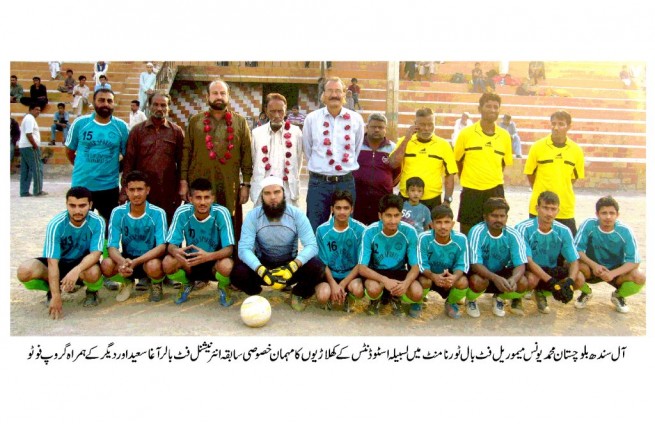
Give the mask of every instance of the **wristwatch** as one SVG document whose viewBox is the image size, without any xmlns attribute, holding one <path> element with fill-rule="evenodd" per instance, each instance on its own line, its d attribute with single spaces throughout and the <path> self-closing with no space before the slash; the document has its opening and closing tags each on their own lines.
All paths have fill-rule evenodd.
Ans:
<svg viewBox="0 0 655 424">
<path fill-rule="evenodd" d="M 453 200 L 452 196 L 444 196 L 444 202 L 451 203 L 452 203 Z"/>
</svg>

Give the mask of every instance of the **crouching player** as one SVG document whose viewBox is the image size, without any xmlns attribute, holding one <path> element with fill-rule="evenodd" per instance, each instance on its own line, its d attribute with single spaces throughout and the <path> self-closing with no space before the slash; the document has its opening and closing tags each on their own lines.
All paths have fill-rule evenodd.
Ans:
<svg viewBox="0 0 655 424">
<path fill-rule="evenodd" d="M 57 214 L 47 225 L 43 257 L 32 259 L 22 263 L 17 270 L 17 278 L 27 289 L 46 291 L 50 318 L 55 319 L 62 317 L 62 306 L 61 291 L 72 292 L 80 278 L 86 287 L 86 295 L 83 306 L 96 306 L 98 302 L 97 292 L 102 286 L 103 280 L 98 262 L 103 251 L 105 228 L 104 220 L 96 214 L 89 211 L 92 207 L 92 194 L 86 187 L 72 187 L 66 194 L 66 211 Z"/>
<path fill-rule="evenodd" d="M 345 312 L 350 312 L 352 302 L 356 299 L 361 299 L 364 295 L 364 289 L 362 281 L 358 276 L 358 253 L 365 227 L 362 223 L 352 218 L 353 203 L 352 194 L 348 191 L 337 190 L 332 194 L 331 219 L 317 228 L 316 235 L 319 259 L 326 265 L 325 272 L 325 280 L 315 287 L 316 298 L 318 303 L 330 309 L 333 304 L 342 305 Z"/>
<path fill-rule="evenodd" d="M 551 313 L 547 301 L 547 296 L 552 294 L 555 299 L 567 304 L 573 297 L 573 291 L 581 288 L 584 283 L 584 277 L 579 271 L 579 257 L 574 246 L 572 233 L 568 227 L 555 220 L 559 212 L 559 198 L 555 192 L 545 191 L 538 195 L 536 208 L 537 216 L 526 220 L 516 225 L 515 229 L 521 234 L 526 245 L 528 262 L 525 274 L 528 282 L 528 290 L 536 289 L 535 296 L 539 312 L 546 314 Z M 558 258 L 561 254 L 565 261 L 564 266 L 557 266 Z"/>
<path fill-rule="evenodd" d="M 583 222 L 575 239 L 575 245 L 581 260 L 580 269 L 586 280 L 581 290 L 582 292 L 575 304 L 576 308 L 585 308 L 592 295 L 591 289 L 587 283 L 591 284 L 603 281 L 607 282 L 616 288 L 611 297 L 612 302 L 619 313 L 626 313 L 630 311 L 625 301 L 626 297 L 636 294 L 642 289 L 645 283 L 645 275 L 638 270 L 640 259 L 636 240 L 630 228 L 617 220 L 619 216 L 619 204 L 611 195 L 598 200 L 596 204 L 596 218 L 590 218 Z"/>
<path fill-rule="evenodd" d="M 168 253 L 163 262 L 163 269 L 170 280 L 179 281 L 182 285 L 175 304 L 185 303 L 198 280 L 216 280 L 218 284 L 219 302 L 224 308 L 232 305 L 234 301 L 230 295 L 230 275 L 234 264 L 231 258 L 235 242 L 230 212 L 224 207 L 214 203 L 214 197 L 210 180 L 199 178 L 190 183 L 190 203 L 177 208 L 167 236 Z M 186 247 L 180 247 L 186 241 Z"/>
<path fill-rule="evenodd" d="M 401 221 L 403 205 L 403 198 L 397 195 L 387 194 L 380 199 L 378 213 L 380 221 L 372 224 L 365 230 L 359 256 L 359 273 L 365 280 L 365 295 L 371 301 L 367 312 L 372 315 L 378 314 L 384 289 L 389 292 L 394 315 L 402 315 L 401 300 L 410 304 L 409 316 L 418 317 L 421 311 L 422 287 L 418 281 L 417 234 L 414 228 L 410 225 Z"/>
<path fill-rule="evenodd" d="M 467 315 L 476 318 L 481 316 L 475 300 L 484 292 L 493 293 L 493 314 L 502 318 L 505 314 L 503 300 L 512 299 L 512 312 L 521 314 L 520 301 L 528 288 L 524 274 L 527 261 L 526 248 L 521 236 L 515 229 L 506 226 L 508 216 L 509 206 L 504 198 L 489 198 L 484 202 L 483 209 L 484 221 L 479 223 L 472 227 L 469 233 L 469 244 L 471 269 L 469 273 L 469 288 L 467 292 Z"/>
<path fill-rule="evenodd" d="M 421 233 L 418 239 L 419 253 L 419 269 L 421 273 L 419 280 L 423 289 L 423 294 L 427 294 L 430 289 L 440 294 L 445 300 L 445 314 L 453 319 L 461 316 L 457 303 L 464 298 L 467 292 L 468 284 L 466 274 L 469 270 L 468 245 L 466 236 L 454 230 L 454 214 L 448 205 L 439 205 L 434 208 L 431 213 L 432 230 Z"/>
<path fill-rule="evenodd" d="M 162 258 L 165 254 L 166 246 L 165 240 L 167 227 L 166 215 L 164 210 L 146 201 L 150 188 L 143 173 L 139 171 L 131 171 L 125 176 L 126 191 L 129 202 L 113 209 L 110 217 L 108 247 L 109 257 L 103 260 L 101 264 L 103 275 L 121 284 L 116 300 L 121 302 L 126 300 L 130 297 L 133 285 L 133 280 L 148 277 L 151 283 L 149 301 L 159 302 L 163 297 L 162 282 L 165 276 L 162 267 Z M 122 246 L 122 253 L 118 250 Z"/>
</svg>

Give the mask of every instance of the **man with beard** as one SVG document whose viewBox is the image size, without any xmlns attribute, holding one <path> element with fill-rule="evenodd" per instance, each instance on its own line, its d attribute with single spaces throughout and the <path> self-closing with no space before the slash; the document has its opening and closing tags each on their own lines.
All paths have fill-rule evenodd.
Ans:
<svg viewBox="0 0 655 424">
<path fill-rule="evenodd" d="M 496 93 L 484 93 L 479 100 L 480 120 L 474 124 L 461 130 L 455 144 L 454 153 L 458 168 L 462 188 L 458 216 L 461 232 L 466 236 L 471 227 L 479 222 L 483 221 L 483 205 L 486 200 L 492 197 L 504 197 L 504 182 L 503 171 L 505 166 L 512 165 L 513 161 L 511 138 L 508 132 L 495 124 L 498 118 L 501 99 Z"/>
<path fill-rule="evenodd" d="M 307 168 L 309 172 L 309 178 L 307 200 L 307 215 L 314 231 L 329 218 L 332 193 L 337 190 L 348 190 L 352 195 L 356 204 L 356 195 L 354 179 L 352 172 L 357 170 L 359 166 L 357 159 L 363 143 L 364 131 L 364 123 L 360 114 L 342 107 L 345 102 L 344 86 L 339 77 L 330 77 L 325 84 L 325 89 L 322 98 L 326 106 L 309 114 L 304 121 L 303 134 L 303 150 L 307 160 Z"/>
<path fill-rule="evenodd" d="M 84 187 L 72 187 L 66 194 L 66 211 L 59 213 L 48 223 L 43 253 L 43 257 L 32 259 L 22 263 L 17 270 L 17 278 L 27 289 L 46 291 L 46 299 L 50 317 L 56 319 L 62 317 L 62 306 L 61 291 L 72 292 L 81 280 L 87 287 L 83 306 L 94 306 L 98 305 L 97 292 L 102 286 L 101 272 L 98 263 L 103 247 L 103 240 L 105 229 L 103 220 L 90 210 L 92 206 L 92 193 Z"/>
<path fill-rule="evenodd" d="M 188 189 L 187 182 L 200 178 L 207 178 L 212 184 L 216 202 L 226 207 L 233 216 L 238 241 L 241 228 L 241 205 L 248 201 L 253 168 L 251 145 L 251 134 L 245 119 L 238 114 L 229 110 L 229 87 L 223 80 L 215 80 L 207 87 L 207 101 L 209 109 L 190 118 L 186 130 L 181 167 L 181 178 L 180 195 L 186 196 Z M 239 176 L 240 171 L 243 178 L 241 184 Z"/>
<path fill-rule="evenodd" d="M 353 172 L 356 190 L 359 196 L 359 201 L 353 215 L 355 219 L 366 225 L 379 221 L 378 212 L 378 205 L 380 198 L 386 194 L 391 194 L 400 170 L 394 170 L 389 163 L 389 155 L 395 148 L 396 144 L 386 138 L 387 119 L 383 114 L 373 113 L 369 116 L 362 147 L 357 160 L 360 168 Z"/>
<path fill-rule="evenodd" d="M 266 114 L 269 122 L 252 130 L 252 156 L 254 165 L 250 197 L 256 207 L 261 204 L 261 182 L 265 177 L 273 175 L 283 179 L 285 192 L 289 194 L 289 201 L 294 207 L 299 207 L 300 169 L 302 165 L 302 132 L 300 128 L 283 119 L 286 114 L 287 101 L 285 97 L 277 93 L 269 93 L 266 98 Z"/>
<path fill-rule="evenodd" d="M 400 193 L 404 200 L 408 200 L 409 196 L 406 182 L 413 177 L 418 177 L 422 179 L 425 185 L 424 192 L 420 202 L 431 209 L 442 203 L 441 194 L 444 194 L 443 204 L 451 205 L 454 186 L 454 175 L 457 171 L 452 149 L 448 142 L 434 134 L 435 120 L 433 111 L 429 108 L 421 108 L 416 111 L 415 123 L 408 128 L 406 135 L 398 141 L 396 148 L 389 158 L 389 162 L 394 169 L 402 166 L 400 178 Z"/>
<path fill-rule="evenodd" d="M 306 307 L 304 300 L 312 296 L 315 287 L 324 277 L 324 266 L 317 256 L 318 250 L 317 241 L 308 219 L 301 210 L 286 203 L 283 182 L 279 177 L 269 176 L 262 181 L 261 206 L 256 207 L 248 213 L 243 224 L 242 237 L 238 248 L 239 262 L 235 265 L 232 275 L 232 284 L 249 295 L 261 294 L 263 284 L 278 289 L 295 284 L 291 292 L 291 305 L 294 310 L 301 311 Z M 303 244 L 303 249 L 298 253 L 298 240 Z"/>
<path fill-rule="evenodd" d="M 193 181 L 190 187 L 190 203 L 180 206 L 176 211 L 166 239 L 168 255 L 163 259 L 163 269 L 169 279 L 181 282 L 182 286 L 175 303 L 180 304 L 186 302 L 190 293 L 194 290 L 197 281 L 214 280 L 218 282 L 219 303 L 226 308 L 233 303 L 229 290 L 230 276 L 234 263 L 231 258 L 235 241 L 230 214 L 225 207 L 215 204 L 210 180 L 200 178 Z M 186 247 L 181 247 L 184 241 Z"/>
<path fill-rule="evenodd" d="M 156 93 L 150 98 L 150 117 L 146 121 L 136 125 L 130 132 L 123 164 L 123 177 L 133 170 L 138 170 L 144 173 L 149 181 L 150 191 L 148 195 L 148 201 L 165 210 L 168 223 L 172 221 L 173 214 L 182 201 L 181 195 L 182 187 L 180 181 L 180 175 L 184 137 L 184 132 L 179 126 L 167 119 L 169 112 L 170 98 L 168 94 Z M 127 187 L 123 180 L 120 204 L 124 203 L 127 199 L 126 191 Z"/>
</svg>

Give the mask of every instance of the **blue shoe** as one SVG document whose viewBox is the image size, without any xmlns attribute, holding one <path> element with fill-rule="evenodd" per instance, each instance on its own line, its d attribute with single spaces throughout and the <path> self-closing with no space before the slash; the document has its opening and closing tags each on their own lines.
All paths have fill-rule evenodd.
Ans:
<svg viewBox="0 0 655 424">
<path fill-rule="evenodd" d="M 218 287 L 219 301 L 220 305 L 224 307 L 228 307 L 232 305 L 234 303 L 234 299 L 231 295 L 229 287 L 223 287 L 225 288 Z"/>
<path fill-rule="evenodd" d="M 420 303 L 412 303 L 409 308 L 409 312 L 408 313 L 410 317 L 415 318 L 419 318 L 421 314 L 422 310 L 422 304 Z"/>
<path fill-rule="evenodd" d="M 181 304 L 187 301 L 190 294 L 193 290 L 194 287 L 192 283 L 190 283 L 186 285 L 183 285 L 180 291 L 176 300 L 175 299 L 175 304 Z"/>
</svg>

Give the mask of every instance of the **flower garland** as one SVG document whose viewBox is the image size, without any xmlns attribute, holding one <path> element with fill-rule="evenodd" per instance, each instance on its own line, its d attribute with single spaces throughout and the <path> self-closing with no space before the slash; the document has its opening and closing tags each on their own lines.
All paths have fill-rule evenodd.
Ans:
<svg viewBox="0 0 655 424">
<path fill-rule="evenodd" d="M 283 126 L 286 131 L 283 136 L 285 140 L 285 146 L 288 150 L 285 154 L 286 159 L 285 164 L 283 180 L 288 182 L 288 175 L 290 171 L 288 167 L 292 164 L 289 160 L 292 156 L 292 150 L 293 144 L 291 140 L 292 135 L 289 131 L 291 125 L 288 119 Z M 265 165 L 265 170 L 268 171 L 270 170 L 272 166 L 269 160 L 268 154 L 269 152 L 268 146 L 263 146 L 261 149 L 264 155 L 262 161 Z"/>
<path fill-rule="evenodd" d="M 327 155 L 331 157 L 328 163 L 335 168 L 336 171 L 342 171 L 343 167 L 333 158 L 330 156 L 333 156 L 333 152 L 329 146 L 332 144 L 330 140 L 327 136 L 329 135 L 329 129 L 324 129 L 323 135 L 327 137 L 324 139 L 323 144 L 328 147 L 326 153 Z M 340 162 L 345 163 L 349 162 L 350 156 L 351 145 L 349 142 L 351 138 L 349 134 L 346 134 L 344 137 L 346 143 L 344 147 L 345 151 Z M 346 120 L 350 120 L 350 115 L 347 113 L 342 116 Z M 329 128 L 330 124 L 325 120 L 323 126 L 326 128 Z M 351 130 L 351 126 L 348 124 L 343 128 L 347 131 Z"/>
<path fill-rule="evenodd" d="M 234 130 L 232 127 L 232 116 L 230 112 L 226 112 L 224 116 L 227 128 L 226 130 L 228 134 L 226 140 L 228 144 L 226 152 L 223 157 L 218 159 L 221 164 L 225 164 L 232 156 L 230 152 L 234 147 L 233 141 L 234 137 Z M 209 157 L 212 161 L 217 159 L 217 155 L 214 149 L 214 142 L 211 133 L 210 135 L 211 129 L 210 111 L 204 111 L 205 119 L 203 120 L 205 136 L 206 147 L 209 153 Z"/>
</svg>

